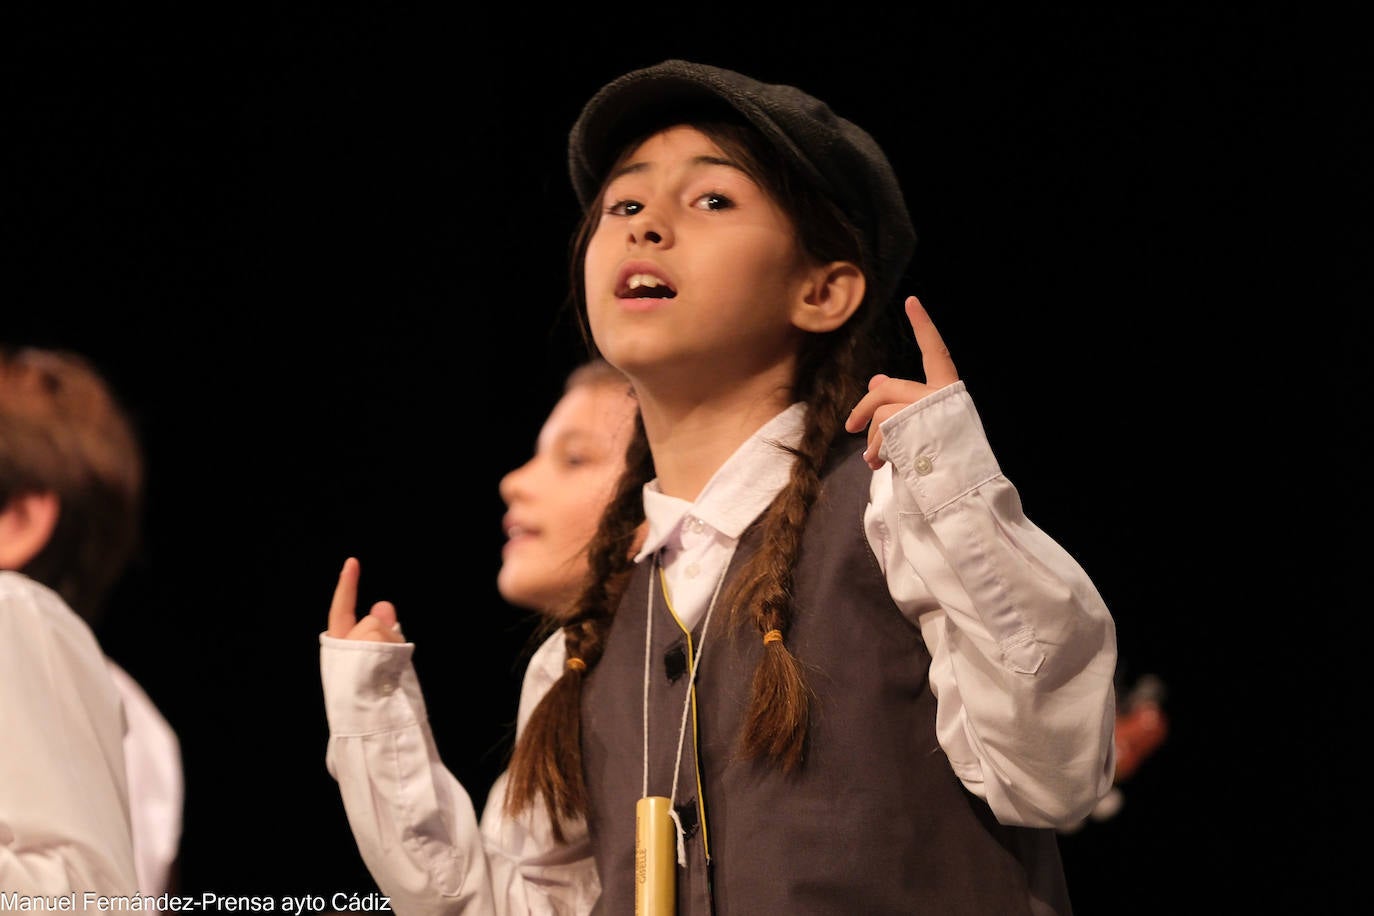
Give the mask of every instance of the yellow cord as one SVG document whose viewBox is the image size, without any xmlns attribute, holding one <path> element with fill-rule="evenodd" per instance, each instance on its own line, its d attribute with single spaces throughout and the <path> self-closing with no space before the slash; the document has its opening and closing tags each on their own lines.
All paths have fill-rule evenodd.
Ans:
<svg viewBox="0 0 1374 916">
<path fill-rule="evenodd" d="M 700 763 L 701 757 L 699 751 L 696 701 L 694 678 L 694 660 L 692 639 L 689 629 L 685 627 L 673 608 L 668 592 L 665 570 L 660 565 L 659 570 L 663 596 L 670 614 L 686 638 L 688 672 L 693 734 L 694 767 L 697 786 L 697 800 L 702 832 L 703 844 L 706 860 L 710 862 L 710 856 L 706 817 L 701 781 Z"/>
</svg>

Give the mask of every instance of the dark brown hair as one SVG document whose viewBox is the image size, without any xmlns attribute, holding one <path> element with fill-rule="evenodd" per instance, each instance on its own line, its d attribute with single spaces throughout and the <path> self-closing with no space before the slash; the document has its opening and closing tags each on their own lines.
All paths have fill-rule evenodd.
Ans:
<svg viewBox="0 0 1374 916">
<path fill-rule="evenodd" d="M 58 592 L 74 611 L 94 624 L 109 590 L 125 568 L 138 545 L 143 489 L 143 457 L 129 416 L 91 362 L 79 354 L 57 350 L 0 348 L 0 507 L 22 494 L 52 493 L 59 499 L 59 516 L 53 535 L 39 553 L 20 571 Z"/>
<path fill-rule="evenodd" d="M 746 561 L 722 598 L 736 627 L 751 627 L 759 637 L 776 628 L 785 639 L 766 643 L 740 739 L 744 755 L 769 758 L 786 771 L 803 762 L 809 718 L 809 697 L 800 662 L 786 648 L 793 566 L 798 555 L 807 512 L 820 491 L 821 470 L 849 412 L 878 363 L 880 342 L 867 329 L 880 303 L 865 301 L 845 325 L 829 333 L 809 335 L 802 347 L 792 388 L 793 400 L 807 403 L 804 431 L 788 483 L 761 518 L 763 547 Z M 644 518 L 641 489 L 655 474 L 642 422 L 637 422 L 636 434 L 628 450 L 626 470 L 589 549 L 591 571 L 574 613 L 563 626 L 568 658 L 580 658 L 585 668 L 569 667 L 535 709 L 515 747 L 509 770 L 507 811 L 519 812 L 541 799 L 551 817 L 555 837 L 562 840 L 561 822 L 586 814 L 586 797 L 581 758 L 580 686 L 599 661 L 610 624 L 634 569 L 625 547 Z M 851 261 L 868 275 L 859 233 L 832 202 L 820 194 L 764 138 L 740 120 L 691 121 L 728 154 L 789 214 L 804 252 L 817 262 Z M 586 211 L 572 248 L 571 285 L 583 338 L 592 354 L 597 352 L 585 317 L 583 258 L 601 211 L 601 194 Z M 648 128 L 624 148 L 624 157 L 656 130 L 682 122 L 669 117 Z"/>
</svg>

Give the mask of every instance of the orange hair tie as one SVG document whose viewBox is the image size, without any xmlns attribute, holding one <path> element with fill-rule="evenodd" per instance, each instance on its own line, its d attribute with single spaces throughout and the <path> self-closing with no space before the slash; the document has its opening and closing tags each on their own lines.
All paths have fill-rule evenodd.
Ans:
<svg viewBox="0 0 1374 916">
<path fill-rule="evenodd" d="M 569 657 L 566 662 L 566 667 L 569 669 L 576 670 L 582 672 L 586 670 L 586 664 L 580 657 Z"/>
<path fill-rule="evenodd" d="M 782 641 L 783 636 L 780 630 L 775 628 L 768 631 L 763 635 L 763 642 L 765 646 L 773 642 Z"/>
</svg>

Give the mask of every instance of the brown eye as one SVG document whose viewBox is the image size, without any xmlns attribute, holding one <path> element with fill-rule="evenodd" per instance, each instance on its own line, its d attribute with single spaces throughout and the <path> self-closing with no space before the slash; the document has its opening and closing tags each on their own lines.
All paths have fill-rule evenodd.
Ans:
<svg viewBox="0 0 1374 916">
<path fill-rule="evenodd" d="M 712 192 L 703 195 L 697 199 L 696 204 L 699 208 L 711 211 L 718 211 L 733 208 L 735 205 L 732 199 L 723 194 L 716 192 Z"/>
<path fill-rule="evenodd" d="M 620 216 L 632 216 L 643 210 L 643 204 L 639 202 L 631 200 L 621 200 L 613 203 L 606 207 L 606 212 L 611 215 Z"/>
</svg>

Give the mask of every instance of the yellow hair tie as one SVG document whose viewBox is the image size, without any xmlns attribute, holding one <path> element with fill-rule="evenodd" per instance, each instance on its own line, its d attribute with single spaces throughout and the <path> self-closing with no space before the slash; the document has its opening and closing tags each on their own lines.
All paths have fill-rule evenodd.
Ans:
<svg viewBox="0 0 1374 916">
<path fill-rule="evenodd" d="M 771 629 L 764 634 L 763 639 L 764 646 L 772 642 L 781 641 L 783 637 L 781 631 L 777 629 Z"/>
<path fill-rule="evenodd" d="M 586 670 L 586 664 L 580 657 L 569 657 L 566 662 L 566 667 L 581 672 Z"/>
</svg>

